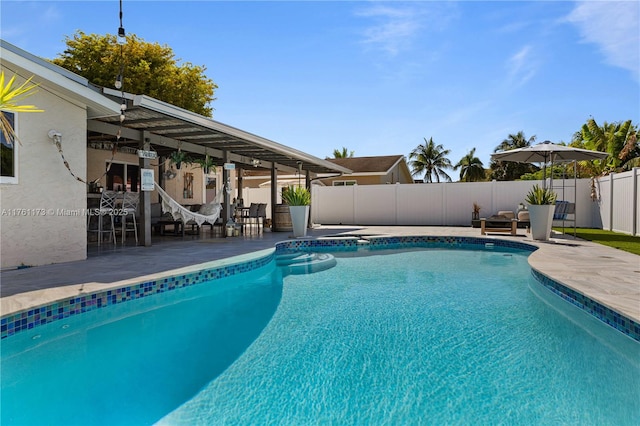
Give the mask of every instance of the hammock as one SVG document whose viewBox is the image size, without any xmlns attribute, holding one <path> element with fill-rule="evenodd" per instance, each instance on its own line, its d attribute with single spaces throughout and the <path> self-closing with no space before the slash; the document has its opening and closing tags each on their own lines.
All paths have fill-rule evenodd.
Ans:
<svg viewBox="0 0 640 426">
<path fill-rule="evenodd" d="M 193 212 L 180 204 L 172 198 L 156 183 L 155 186 L 162 200 L 162 210 L 166 213 L 170 213 L 174 220 L 180 220 L 185 224 L 191 222 L 195 222 L 199 227 L 204 223 L 214 224 L 220 216 L 222 206 L 220 202 L 218 202 L 219 197 L 222 193 L 222 190 L 219 192 L 211 203 L 205 204 L 201 207 L 200 212 Z"/>
</svg>

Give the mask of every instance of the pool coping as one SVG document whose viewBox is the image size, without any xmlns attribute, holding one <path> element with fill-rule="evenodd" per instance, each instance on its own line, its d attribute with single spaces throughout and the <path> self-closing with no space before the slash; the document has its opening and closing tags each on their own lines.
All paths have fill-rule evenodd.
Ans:
<svg viewBox="0 0 640 426">
<path fill-rule="evenodd" d="M 358 236 L 345 235 L 340 237 L 327 237 L 291 240 L 276 243 L 275 247 L 241 255 L 106 284 L 92 282 L 23 293 L 1 299 L 2 316 L 0 322 L 2 339 L 54 321 L 115 304 L 247 271 L 266 265 L 279 250 L 324 249 L 328 250 L 345 249 L 350 250 L 365 246 L 375 249 L 421 247 L 480 248 L 490 245 L 494 248 L 506 248 L 530 251 L 529 261 L 534 277 L 546 287 L 557 295 L 635 340 L 640 341 L 640 327 L 638 319 L 609 305 L 606 299 L 596 298 L 573 286 L 539 270 L 540 256 L 545 260 L 545 245 L 503 238 L 497 239 L 488 237 L 408 235 L 402 236 L 377 235 Z"/>
</svg>

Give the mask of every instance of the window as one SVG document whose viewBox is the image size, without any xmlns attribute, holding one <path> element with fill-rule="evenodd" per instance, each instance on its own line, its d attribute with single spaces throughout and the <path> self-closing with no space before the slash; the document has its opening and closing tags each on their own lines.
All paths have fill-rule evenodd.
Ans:
<svg viewBox="0 0 640 426">
<path fill-rule="evenodd" d="M 139 166 L 137 165 L 120 163 L 113 162 L 107 174 L 107 185 L 106 189 L 109 190 L 133 192 L 139 192 Z"/>
<path fill-rule="evenodd" d="M 347 181 L 333 181 L 332 185 L 335 186 L 352 186 L 357 184 L 358 183 L 354 180 L 351 180 Z"/>
<path fill-rule="evenodd" d="M 19 142 L 15 141 L 11 141 L 6 139 L 4 134 L 0 131 L 0 147 L 1 151 L 0 176 L 0 183 L 18 183 L 18 166 L 17 158 Z M 16 118 L 14 113 L 7 112 L 3 112 L 4 116 L 12 129 L 17 133 Z"/>
</svg>

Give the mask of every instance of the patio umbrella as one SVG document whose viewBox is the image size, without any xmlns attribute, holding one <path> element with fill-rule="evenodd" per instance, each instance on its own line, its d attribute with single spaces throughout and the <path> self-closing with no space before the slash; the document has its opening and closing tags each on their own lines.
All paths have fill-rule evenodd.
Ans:
<svg viewBox="0 0 640 426">
<path fill-rule="evenodd" d="M 495 153 L 491 155 L 493 160 L 526 163 L 543 163 L 543 186 L 545 186 L 546 178 L 546 166 L 549 162 L 552 167 L 555 162 L 582 161 L 587 160 L 597 160 L 606 158 L 609 153 L 583 149 L 567 146 L 555 144 L 549 141 L 546 141 L 529 147 L 521 148 Z"/>
</svg>

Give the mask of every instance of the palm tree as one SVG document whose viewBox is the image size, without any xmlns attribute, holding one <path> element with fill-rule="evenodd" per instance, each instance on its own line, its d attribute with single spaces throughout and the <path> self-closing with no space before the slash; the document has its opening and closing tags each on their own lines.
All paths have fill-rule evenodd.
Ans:
<svg viewBox="0 0 640 426">
<path fill-rule="evenodd" d="M 495 161 L 491 160 L 490 165 L 491 174 L 490 178 L 495 180 L 506 181 L 517 180 L 523 175 L 529 173 L 533 173 L 539 169 L 532 164 L 500 161 Z M 535 135 L 527 139 L 523 131 L 513 134 L 509 134 L 507 139 L 504 139 L 494 150 L 494 152 L 506 151 L 519 148 L 524 148 L 532 145 L 536 139 Z"/>
<path fill-rule="evenodd" d="M 342 147 L 342 150 L 334 149 L 333 154 L 334 158 L 352 158 L 354 155 L 354 151 L 348 151 L 346 147 Z"/>
<path fill-rule="evenodd" d="M 450 152 L 450 150 L 445 150 L 441 144 L 436 145 L 431 137 L 428 141 L 424 138 L 425 143 L 419 145 L 410 153 L 409 158 L 413 160 L 409 162 L 409 166 L 412 168 L 411 172 L 413 176 L 425 174 L 425 181 L 429 183 L 433 183 L 433 177 L 439 183 L 441 178 L 450 183 L 451 177 L 443 170 L 452 167 L 450 160 L 446 157 Z"/>
<path fill-rule="evenodd" d="M 582 127 L 580 132 L 574 135 L 574 141 L 580 146 L 590 149 L 609 153 L 609 157 L 604 161 L 600 161 L 592 164 L 592 171 L 595 175 L 605 173 L 626 169 L 637 163 L 640 155 L 640 149 L 637 143 L 637 130 L 630 119 L 624 122 L 612 123 L 605 122 L 600 127 L 592 117 Z"/>
<path fill-rule="evenodd" d="M 474 147 L 470 152 L 463 157 L 461 159 L 453 168 L 455 170 L 460 169 L 460 181 L 471 182 L 481 181 L 485 180 L 485 172 L 482 161 L 477 157 L 475 155 L 476 148 Z"/>
</svg>

